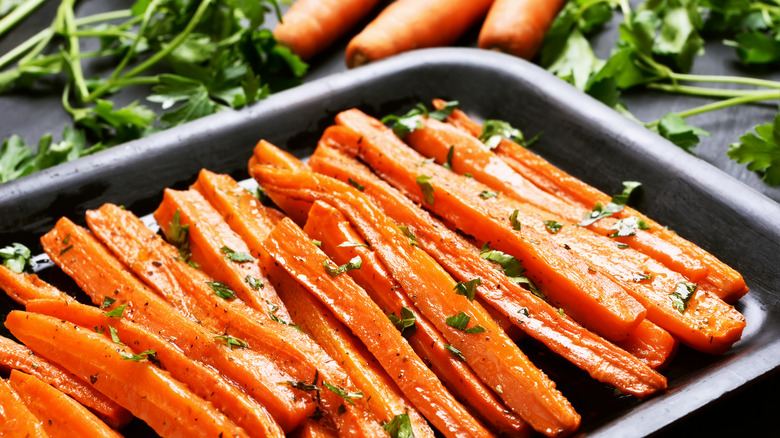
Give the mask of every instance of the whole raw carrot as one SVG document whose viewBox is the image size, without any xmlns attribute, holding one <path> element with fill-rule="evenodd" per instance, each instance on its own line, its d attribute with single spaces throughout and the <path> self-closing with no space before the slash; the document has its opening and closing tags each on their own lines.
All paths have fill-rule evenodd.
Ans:
<svg viewBox="0 0 780 438">
<path fill-rule="evenodd" d="M 530 60 L 534 57 L 541 46 L 546 33 L 560 10 L 567 0 L 495 0 L 489 11 L 481 29 L 478 40 L 479 47 L 483 49 L 497 50 Z"/>
<path fill-rule="evenodd" d="M 83 406 L 65 394 L 34 376 L 13 369 L 8 382 L 40 423 L 51 438 L 95 437 L 112 438 L 122 437 Z"/>
<path fill-rule="evenodd" d="M 6 436 L 16 438 L 47 438 L 48 436 L 41 423 L 33 414 L 24 403 L 20 397 L 10 386 L 6 380 L 0 378 L 0 436 Z"/>
<path fill-rule="evenodd" d="M 108 317 L 99 308 L 61 300 L 35 300 L 30 302 L 27 311 L 50 316 L 84 327 L 100 331 L 108 338 L 115 338 L 139 351 L 153 351 L 162 368 L 169 371 L 172 377 L 185 384 L 197 395 L 213 404 L 217 409 L 243 429 L 252 437 L 283 437 L 284 433 L 265 407 L 244 393 L 239 387 L 228 381 L 215 370 L 196 360 L 190 359 L 176 347 L 149 330 L 125 318 Z"/>
<path fill-rule="evenodd" d="M 360 140 L 356 133 L 335 127 L 327 130 L 308 163 L 315 171 L 338 178 L 343 181 L 351 179 L 362 186 L 365 194 L 399 224 L 405 224 L 418 245 L 424 249 L 454 276 L 464 283 L 479 277 L 480 281 L 475 293 L 495 309 L 511 319 L 517 328 L 543 343 L 553 351 L 589 373 L 593 378 L 618 388 L 624 393 L 644 397 L 666 388 L 666 379 L 646 366 L 641 361 L 578 324 L 571 318 L 549 305 L 536 295 L 523 288 L 480 256 L 479 250 L 383 181 L 355 159 L 346 156 L 327 144 L 335 142 Z"/>
<path fill-rule="evenodd" d="M 386 7 L 380 14 L 349 42 L 346 51 L 346 64 L 351 68 L 414 49 L 448 45 L 454 42 L 482 17 L 484 16 L 493 0 L 397 0 Z"/>
<path fill-rule="evenodd" d="M 272 32 L 279 43 L 289 48 L 303 60 L 308 60 L 325 50 L 339 38 L 345 34 L 370 13 L 379 0 L 296 0 L 282 18 L 282 22 L 277 25 Z"/>
<path fill-rule="evenodd" d="M 125 407 L 137 417 L 143 420 L 159 434 L 168 437 L 210 437 L 221 436 L 226 437 L 247 436 L 244 432 L 208 403 L 195 395 L 183 384 L 147 360 L 153 352 L 134 351 L 127 347 L 113 342 L 92 329 L 87 329 L 44 315 L 13 310 L 7 317 L 5 324 L 12 334 L 38 353 L 58 363 L 81 378 L 89 380 L 93 386 Z"/>
</svg>

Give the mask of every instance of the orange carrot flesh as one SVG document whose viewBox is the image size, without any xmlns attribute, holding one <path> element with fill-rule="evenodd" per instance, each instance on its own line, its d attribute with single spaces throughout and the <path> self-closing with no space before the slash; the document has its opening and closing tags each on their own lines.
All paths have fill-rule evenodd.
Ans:
<svg viewBox="0 0 780 438">
<path fill-rule="evenodd" d="M 370 13 L 379 0 L 299 0 L 294 2 L 288 11 L 282 16 L 282 22 L 277 25 L 273 31 L 274 36 L 280 44 L 288 47 L 303 60 L 308 60 L 325 50 Z"/>
<path fill-rule="evenodd" d="M 703 249 L 666 228 L 632 208 L 626 207 L 623 211 L 616 214 L 616 218 L 636 217 L 646 222 L 650 227 L 650 232 L 670 245 L 664 245 L 655 239 L 652 244 L 642 244 L 642 250 L 670 268 L 685 273 L 696 282 L 698 277 L 695 271 L 686 271 L 686 269 L 696 269 L 701 274 L 696 262 L 703 264 L 706 269 L 706 281 L 712 285 L 711 291 L 726 302 L 733 303 L 748 291 L 743 278 L 738 272 Z M 539 187 L 557 196 L 579 204 L 585 208 L 590 208 L 599 202 L 605 204 L 610 201 L 610 197 L 597 189 L 564 172 L 529 150 L 509 140 L 502 139 L 495 151 L 499 157 L 517 172 L 533 182 Z M 467 131 L 476 137 L 481 133 L 481 126 L 473 121 L 463 111 L 455 109 L 446 121 Z M 638 233 L 638 235 L 624 240 L 628 245 L 644 238 L 647 233 Z M 442 108 L 446 103 L 439 98 L 433 101 L 435 107 Z"/>
<path fill-rule="evenodd" d="M 263 243 L 263 248 L 272 259 L 329 308 L 363 343 L 392 378 L 410 402 L 441 432 L 446 436 L 470 435 L 475 436 L 492 436 L 489 432 L 466 411 L 447 391 L 438 379 L 416 355 L 389 320 L 364 292 L 349 276 L 341 275 L 331 278 L 323 266 L 324 262 L 333 265 L 292 221 L 284 219 Z"/>
<path fill-rule="evenodd" d="M 533 59 L 542 44 L 545 35 L 558 13 L 565 3 L 565 0 L 550 0 L 541 2 L 533 0 L 495 0 L 491 6 L 480 32 L 478 39 L 479 48 L 496 50 L 514 55 L 529 60 Z"/>
<path fill-rule="evenodd" d="M 153 214 L 157 223 L 168 236 L 171 232 L 173 222 L 178 211 L 180 224 L 189 227 L 188 238 L 193 260 L 211 277 L 230 288 L 238 298 L 257 310 L 266 309 L 271 306 L 277 309 L 275 313 L 281 318 L 289 320 L 289 315 L 271 285 L 256 289 L 245 280 L 249 277 L 265 283 L 264 275 L 253 257 L 246 257 L 251 253 L 246 243 L 224 221 L 220 214 L 206 201 L 200 193 L 193 190 L 177 191 L 166 189 L 161 203 Z"/>
<path fill-rule="evenodd" d="M 346 64 L 351 68 L 414 49 L 448 45 L 454 42 L 485 14 L 493 0 L 461 0 L 457 1 L 447 0 L 398 0 L 388 5 L 380 14 L 349 42 L 346 51 Z"/>
<path fill-rule="evenodd" d="M 132 320 L 172 341 L 190 358 L 200 360 L 220 371 L 224 376 L 240 385 L 242 389 L 266 407 L 284 430 L 292 430 L 313 411 L 314 407 L 302 393 L 279 382 L 291 381 L 291 377 L 261 353 L 247 349 L 226 350 L 223 342 L 213 337 L 219 333 L 210 332 L 173 309 L 124 268 L 93 235 L 66 218 L 61 218 L 55 228 L 41 238 L 42 245 L 49 257 L 87 293 L 95 304 L 102 304 L 107 296 L 116 300 L 111 307 L 127 305 L 124 310 Z M 62 243 L 67 238 L 67 244 Z"/>
<path fill-rule="evenodd" d="M 94 437 L 118 438 L 122 436 L 100 420 L 83 406 L 65 394 L 34 376 L 15 370 L 10 375 L 8 382 L 29 409 L 42 424 L 44 429 L 51 438 Z"/>
<path fill-rule="evenodd" d="M 27 407 L 18 394 L 14 391 L 6 380 L 0 378 L 0 436 L 17 438 L 46 438 L 48 436 L 42 425 L 39 421 Z"/>
<path fill-rule="evenodd" d="M 5 337 L 0 337 L 0 370 L 6 373 L 16 370 L 32 375 L 49 384 L 71 397 L 89 409 L 110 426 L 117 430 L 122 428 L 132 419 L 132 415 L 126 410 L 79 378 L 59 366 L 37 355 L 27 347 Z"/>
<path fill-rule="evenodd" d="M 5 265 L 0 265 L 0 289 L 4 291 L 9 297 L 21 305 L 25 305 L 28 300 L 41 298 L 44 295 L 51 298 L 71 299 L 68 295 L 56 288 L 43 281 L 34 274 L 29 274 L 17 273 L 9 269 Z"/>
<path fill-rule="evenodd" d="M 414 316 L 414 330 L 406 339 L 418 355 L 434 372 L 458 399 L 477 414 L 479 418 L 497 432 L 513 436 L 528 435 L 530 427 L 516 415 L 509 411 L 496 396 L 461 359 L 446 347 L 448 343 L 441 334 L 416 308 L 412 302 L 386 270 L 374 252 L 369 249 L 362 238 L 338 210 L 320 201 L 314 203 L 304 230 L 311 237 L 321 242 L 321 249 L 339 265 L 346 264 L 357 255 L 362 259 L 361 269 L 347 271 L 349 275 L 364 289 L 385 314 L 403 315 L 404 309 Z M 347 246 L 344 242 L 353 242 Z"/>
<path fill-rule="evenodd" d="M 6 320 L 6 327 L 18 338 L 36 352 L 58 363 L 81 378 L 89 380 L 95 388 L 125 407 L 137 417 L 143 420 L 160 435 L 188 437 L 201 436 L 247 436 L 244 432 L 205 401 L 195 395 L 184 385 L 146 360 L 126 360 L 126 356 L 133 356 L 136 352 L 105 338 L 102 334 L 44 315 L 18 311 L 11 311 Z"/>
<path fill-rule="evenodd" d="M 345 369 L 360 392 L 360 397 L 351 400 L 355 403 L 365 403 L 377 419 L 383 424 L 389 423 L 395 416 L 408 413 L 415 437 L 433 437 L 433 432 L 417 411 L 403 396 L 397 386 L 362 343 L 351 334 L 348 328 L 341 323 L 328 309 L 306 290 L 301 287 L 292 287 L 295 280 L 280 268 L 275 267 L 270 270 L 271 278 L 280 283 L 280 295 L 290 311 L 293 319 L 323 347 L 327 353 Z"/>
<path fill-rule="evenodd" d="M 284 437 L 284 432 L 267 411 L 265 407 L 226 380 L 215 370 L 189 358 L 176 347 L 141 326 L 123 318 L 107 317 L 99 308 L 60 300 L 36 300 L 29 303 L 28 311 L 54 317 L 87 328 L 93 327 L 107 336 L 117 336 L 119 340 L 139 351 L 152 350 L 163 369 L 168 370 L 173 378 L 187 385 L 195 394 L 208 401 L 251 436 L 264 437 Z"/>
<path fill-rule="evenodd" d="M 350 388 L 349 378 L 339 366 L 310 338 L 275 315 L 276 309 L 269 307 L 262 311 L 248 307 L 239 300 L 226 300 L 215 295 L 207 285 L 211 278 L 181 260 L 176 260 L 177 250 L 157 237 L 136 217 L 126 210 L 107 204 L 96 210 L 87 212 L 88 224 L 134 271 L 138 276 L 152 282 L 152 286 L 162 294 L 170 295 L 173 288 L 180 291 L 175 295 L 187 297 L 182 303 L 190 308 L 194 316 L 215 331 L 246 343 L 248 349 L 255 350 L 271 357 L 277 365 L 292 377 L 286 383 L 308 381 L 317 375 Z M 328 392 L 317 399 L 321 411 L 330 421 L 338 423 L 339 432 L 344 436 L 370 436 L 375 434 L 376 421 L 361 409 L 350 404 L 343 413 L 340 408 L 342 400 Z M 147 253 L 152 257 L 146 260 L 133 259 L 133 254 Z M 257 222 L 252 222 L 257 227 L 262 228 Z M 161 282 L 161 278 L 172 281 Z"/>
<path fill-rule="evenodd" d="M 288 435 L 291 438 L 336 438 L 337 436 L 335 432 L 326 427 L 320 422 L 310 419 L 308 419 L 297 429 Z"/>
<path fill-rule="evenodd" d="M 357 153 L 380 176 L 438 215 L 451 221 L 465 232 L 484 242 L 489 242 L 491 247 L 515 256 L 528 271 L 527 276 L 546 290 L 550 301 L 563 308 L 579 322 L 610 340 L 624 339 L 641 321 L 645 314 L 645 309 L 623 289 L 601 273 L 592 271 L 585 262 L 574 256 L 564 247 L 552 242 L 547 234 L 529 230 L 518 232 L 509 220 L 513 210 L 500 211 L 505 208 L 497 197 L 483 199 L 478 195 L 488 189 L 472 179 L 460 177 L 442 168 L 429 164 L 417 166 L 425 160 L 398 139 L 392 131 L 377 120 L 354 109 L 337 114 L 336 120 L 339 125 L 346 126 L 361 134 L 363 140 Z M 434 199 L 425 200 L 419 180 L 426 182 Z M 521 214 L 524 210 L 519 203 L 515 203 Z M 393 160 L 383 159 L 392 156 Z"/>
<path fill-rule="evenodd" d="M 679 345 L 679 341 L 667 331 L 646 319 L 631 333 L 627 339 L 617 343 L 617 345 L 638 358 L 652 368 L 656 370 L 662 370 L 669 364 L 676 354 Z"/>
<path fill-rule="evenodd" d="M 482 283 L 475 290 L 485 301 L 511 319 L 517 327 L 587 372 L 596 379 L 619 388 L 623 392 L 643 397 L 666 388 L 666 379 L 648 368 L 634 357 L 579 325 L 572 319 L 546 303 L 540 298 L 521 287 L 481 257 L 471 245 L 372 173 L 364 166 L 327 145 L 328 134 L 327 130 L 320 144 L 308 162 L 315 171 L 343 180 L 351 178 L 362 186 L 365 194 L 399 224 L 405 224 L 415 237 L 415 241 L 460 281 L 466 282 L 479 277 Z M 340 138 L 330 137 L 330 141 L 356 141 L 356 137 L 348 138 L 346 132 L 341 132 Z M 338 130 L 332 130 L 330 135 L 335 135 Z"/>
<path fill-rule="evenodd" d="M 301 172 L 292 173 L 255 165 L 252 173 L 267 192 L 275 191 L 293 196 L 326 199 L 346 216 L 372 246 L 396 279 L 408 293 L 417 307 L 439 330 L 453 347 L 462 352 L 467 362 L 487 385 L 497 392 L 508 407 L 517 413 L 535 429 L 549 433 L 567 433 L 577 428 L 579 417 L 549 379 L 528 361 L 512 341 L 495 324 L 490 316 L 480 306 L 453 292 L 455 283 L 437 263 L 421 250 L 409 244 L 408 239 L 393 223 L 355 188 L 327 177 Z M 448 317 L 461 316 L 461 312 L 486 331 L 475 336 L 453 327 L 445 322 Z M 531 392 L 523 387 L 529 384 L 535 385 Z M 425 294 L 421 293 L 420 285 L 424 285 Z"/>
</svg>

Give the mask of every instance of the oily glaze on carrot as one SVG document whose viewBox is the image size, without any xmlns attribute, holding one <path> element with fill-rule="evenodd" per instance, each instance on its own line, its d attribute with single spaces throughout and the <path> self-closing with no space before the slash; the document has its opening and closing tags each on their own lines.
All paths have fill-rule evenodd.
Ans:
<svg viewBox="0 0 780 438">
<path fill-rule="evenodd" d="M 238 437 L 247 435 L 211 405 L 195 395 L 183 384 L 172 378 L 169 373 L 160 369 L 147 360 L 128 360 L 124 357 L 140 353 L 115 343 L 93 330 L 80 327 L 49 316 L 13 310 L 7 317 L 5 324 L 12 334 L 38 353 L 58 363 L 81 378 L 89 380 L 94 387 L 116 401 L 145 422 L 162 436 L 177 437 Z"/>
<path fill-rule="evenodd" d="M 159 297 L 122 266 L 118 260 L 89 232 L 66 218 L 61 218 L 53 229 L 41 238 L 42 246 L 51 259 L 91 297 L 94 304 L 102 304 L 107 296 L 116 300 L 109 308 L 126 305 L 124 311 L 131 320 L 172 341 L 190 358 L 202 361 L 242 387 L 242 389 L 265 406 L 284 430 L 292 430 L 305 418 L 313 412 L 314 406 L 302 393 L 280 382 L 291 381 L 291 377 L 265 356 L 255 351 L 247 349 L 227 350 L 223 342 L 213 337 L 219 333 L 210 332 L 177 311 Z"/>
<path fill-rule="evenodd" d="M 288 435 L 291 438 L 337 438 L 336 432 L 326 427 L 319 421 L 308 419 L 298 428 Z"/>
<path fill-rule="evenodd" d="M 674 357 L 677 351 L 679 345 L 679 341 L 667 331 L 646 319 L 625 339 L 616 344 L 638 358 L 652 368 L 659 371 L 663 370 L 671 361 Z"/>
<path fill-rule="evenodd" d="M 311 339 L 275 314 L 276 310 L 270 306 L 261 311 L 249 307 L 240 300 L 226 300 L 216 296 L 207 284 L 214 280 L 178 258 L 178 250 L 165 242 L 130 212 L 108 203 L 99 209 L 87 212 L 87 221 L 92 230 L 141 278 L 176 307 L 185 306 L 193 317 L 214 331 L 246 343 L 246 348 L 257 351 L 268 356 L 283 370 L 291 376 L 290 381 L 304 382 L 318 375 L 351 390 L 353 386 L 343 369 Z M 372 436 L 378 434 L 377 420 L 361 406 L 349 405 L 341 410 L 342 400 L 333 393 L 324 393 L 314 399 L 325 420 L 331 422 L 342 436 Z M 253 222 L 258 230 L 263 227 L 259 222 Z M 265 283 L 253 283 L 257 287 L 265 287 Z"/>
<path fill-rule="evenodd" d="M 40 279 L 36 274 L 17 273 L 9 269 L 5 265 L 0 265 L 0 290 L 4 291 L 9 297 L 21 305 L 25 305 L 28 300 L 41 298 L 44 296 L 54 298 L 71 299 L 68 295 Z"/>
<path fill-rule="evenodd" d="M 290 219 L 284 219 L 262 244 L 266 254 L 327 306 L 363 343 L 392 378 L 407 398 L 432 425 L 446 436 L 493 436 L 490 432 L 471 416 L 446 390 L 438 379 L 417 356 L 392 323 L 349 276 L 343 275 L 332 277 L 326 273 L 323 263 L 333 264 Z"/>
<path fill-rule="evenodd" d="M 582 208 L 590 208 L 598 203 L 604 205 L 610 201 L 610 197 L 597 189 L 564 172 L 529 150 L 507 139 L 502 139 L 494 152 L 517 172 L 533 182 L 539 187 L 557 196 L 579 204 Z M 645 221 L 650 227 L 650 232 L 658 236 L 680 251 L 681 255 L 677 257 L 664 256 L 665 252 L 674 255 L 670 250 L 653 252 L 653 247 L 645 246 L 645 251 L 670 268 L 680 270 L 685 268 L 677 260 L 680 256 L 685 260 L 697 260 L 707 268 L 706 281 L 713 286 L 712 292 L 729 303 L 733 303 L 748 291 L 743 278 L 738 272 L 698 246 L 680 236 L 630 207 L 626 207 L 623 211 L 616 214 L 614 218 L 636 217 Z M 478 138 L 483 128 L 473 121 L 463 111 L 455 109 L 446 121 L 467 131 L 472 135 Z M 434 99 L 435 108 L 441 108 L 447 103 L 440 99 Z"/>
<path fill-rule="evenodd" d="M 34 376 L 15 370 L 10 375 L 8 382 L 29 409 L 42 425 L 44 429 L 51 438 L 93 437 L 98 438 L 118 438 L 122 436 L 99 419 L 86 408 L 65 394 Z"/>
<path fill-rule="evenodd" d="M 250 397 L 219 374 L 216 370 L 188 357 L 177 348 L 152 332 L 124 318 L 107 317 L 99 308 L 78 303 L 59 300 L 33 300 L 27 307 L 28 311 L 50 316 L 88 328 L 94 328 L 108 337 L 116 335 L 120 341 L 139 351 L 155 351 L 155 356 L 162 368 L 169 371 L 172 377 L 188 386 L 192 392 L 211 403 L 221 412 L 252 437 L 283 437 L 284 433 L 265 407 Z"/>
<path fill-rule="evenodd" d="M 478 39 L 479 48 L 501 51 L 529 60 L 533 59 L 540 47 L 548 30 L 558 13 L 565 3 L 565 0 L 549 0 L 545 1 L 529 0 L 495 0 L 491 6 L 480 32 Z"/>
<path fill-rule="evenodd" d="M 327 129 L 308 164 L 316 171 L 344 181 L 350 178 L 361 185 L 365 194 L 399 224 L 405 224 L 415 237 L 415 241 L 454 276 L 464 283 L 478 277 L 482 282 L 476 289 L 477 294 L 496 309 L 511 319 L 517 328 L 543 343 L 553 351 L 589 373 L 594 379 L 615 386 L 625 393 L 645 397 L 666 387 L 666 379 L 646 366 L 636 358 L 579 325 L 571 318 L 549 305 L 537 296 L 522 288 L 487 261 L 480 257 L 477 249 L 379 178 L 363 165 L 339 152 L 333 142 L 355 142 L 359 140 L 355 133 L 344 128 Z"/>
<path fill-rule="evenodd" d="M 647 311 L 623 289 L 601 273 L 592 271 L 584 261 L 574 256 L 564 247 L 552 242 L 547 233 L 540 234 L 533 230 L 518 232 L 509 219 L 514 210 L 500 211 L 503 206 L 497 205 L 498 197 L 483 199 L 478 196 L 486 187 L 468 178 L 451 181 L 453 173 L 429 164 L 418 166 L 426 160 L 407 146 L 388 128 L 376 119 L 368 116 L 356 109 L 338 113 L 336 120 L 339 125 L 346 126 L 362 135 L 363 139 L 356 153 L 381 177 L 430 210 L 455 224 L 458 228 L 497 249 L 516 257 L 528 271 L 526 276 L 548 292 L 547 298 L 557 306 L 562 307 L 580 323 L 610 340 L 624 339 L 641 321 Z M 425 201 L 420 182 L 426 178 L 434 178 L 427 187 L 433 199 Z"/>
<path fill-rule="evenodd" d="M 364 289 L 385 314 L 400 316 L 405 309 L 415 317 L 414 330 L 405 337 L 417 354 L 435 373 L 455 396 L 496 432 L 510 436 L 523 436 L 529 433 L 530 427 L 516 415 L 509 411 L 496 396 L 459 357 L 446 348 L 447 342 L 440 333 L 417 309 L 395 280 L 391 277 L 375 254 L 339 211 L 323 202 L 318 201 L 313 204 L 304 230 L 311 238 L 321 241 L 320 248 L 340 266 L 357 256 L 362 259 L 361 269 L 348 271 L 349 275 Z"/>
<path fill-rule="evenodd" d="M 0 378 L 0 436 L 17 438 L 47 438 L 48 436 L 39 420 L 33 414 L 24 403 L 20 397 L 11 387 L 6 380 Z"/>
<path fill-rule="evenodd" d="M 303 60 L 308 60 L 325 50 L 367 16 L 380 0 L 296 0 L 282 18 L 282 22 L 277 25 L 273 31 L 274 36 L 281 45 L 288 47 Z"/>
<path fill-rule="evenodd" d="M 346 64 L 351 68 L 414 49 L 448 45 L 454 42 L 481 18 L 485 15 L 493 0 L 397 0 L 386 7 L 380 14 L 349 42 L 346 51 Z"/>
</svg>

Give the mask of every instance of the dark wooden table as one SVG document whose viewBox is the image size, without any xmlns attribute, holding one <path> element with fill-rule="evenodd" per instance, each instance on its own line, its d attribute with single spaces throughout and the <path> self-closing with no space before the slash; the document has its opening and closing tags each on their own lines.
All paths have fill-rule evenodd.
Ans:
<svg viewBox="0 0 780 438">
<path fill-rule="evenodd" d="M 687 436 L 779 436 L 775 425 L 776 395 L 780 390 L 780 373 L 775 373 L 733 394 L 728 395 L 661 432 L 658 436 L 668 437 Z M 697 156 L 775 201 L 780 203 L 780 187 L 770 187 L 761 181 L 759 176 L 726 157 L 728 146 L 755 125 L 770 122 L 778 109 L 777 102 L 732 108 L 691 118 L 689 122 L 709 131 L 712 135 L 704 138 L 695 151 Z M 49 87 L 42 87 L 33 92 L 15 93 L 0 95 L 0 138 L 4 139 L 12 134 L 19 134 L 30 144 L 36 144 L 41 135 L 51 132 L 57 142 L 65 125 L 70 123 L 68 115 L 61 109 L 59 84 L 55 82 Z M 668 95 L 658 92 L 641 91 L 626 93 L 622 99 L 630 111 L 643 122 L 657 119 L 669 111 L 686 109 L 709 102 L 705 99 Z M 696 59 L 693 73 L 743 75 L 780 80 L 780 72 L 770 69 L 746 69 L 738 65 L 734 51 L 717 41 L 707 44 L 705 55 Z M 59 2 L 50 1 L 15 30 L 0 41 L 0 56 L 50 23 Z M 305 80 L 310 81 L 347 70 L 342 59 L 347 39 L 343 39 L 331 50 L 312 61 L 312 68 Z M 80 2 L 78 15 L 87 15 L 95 12 L 129 7 L 133 2 L 114 0 Z M 607 27 L 594 41 L 595 53 L 601 57 L 606 57 L 613 45 L 617 25 Z M 128 103 L 145 95 L 145 90 L 136 90 L 118 95 L 118 102 Z M 474 29 L 457 44 L 473 47 L 478 29 Z"/>
</svg>

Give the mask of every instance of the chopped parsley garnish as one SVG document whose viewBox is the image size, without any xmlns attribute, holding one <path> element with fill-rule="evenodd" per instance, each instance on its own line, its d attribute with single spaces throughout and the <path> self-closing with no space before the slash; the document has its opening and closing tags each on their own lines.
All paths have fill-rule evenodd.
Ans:
<svg viewBox="0 0 780 438">
<path fill-rule="evenodd" d="M 226 246 L 224 246 L 219 250 L 226 255 L 225 256 L 228 260 L 241 263 L 244 262 L 252 262 L 256 260 L 255 258 L 248 253 L 244 252 L 237 252 Z"/>
<path fill-rule="evenodd" d="M 424 159 L 422 162 L 415 164 L 419 167 L 421 167 L 427 164 L 431 163 L 435 161 L 435 158 L 431 157 L 431 158 Z"/>
<path fill-rule="evenodd" d="M 530 279 L 523 275 L 526 271 L 521 262 L 516 258 L 501 251 L 492 249 L 485 243 L 482 247 L 480 253 L 480 258 L 497 263 L 501 268 L 500 270 L 514 282 L 518 284 L 526 284 L 531 292 L 543 299 L 544 298 Z"/>
<path fill-rule="evenodd" d="M 416 183 L 420 188 L 422 192 L 424 199 L 427 204 L 434 205 L 434 188 L 430 181 L 432 176 L 424 175 L 420 175 L 416 177 Z"/>
<path fill-rule="evenodd" d="M 601 202 L 597 202 L 592 211 L 587 214 L 578 225 L 581 226 L 587 226 L 602 218 L 611 216 L 623 210 L 623 209 L 627 204 L 629 198 L 635 189 L 641 186 L 641 183 L 633 181 L 623 181 L 624 189 L 622 193 L 613 196 L 610 202 L 606 205 L 602 205 Z"/>
<path fill-rule="evenodd" d="M 454 346 L 447 344 L 446 343 L 443 347 L 458 357 L 460 360 L 465 361 L 465 357 L 462 355 L 461 351 L 454 347 Z"/>
<path fill-rule="evenodd" d="M 638 230 L 647 230 L 651 227 L 643 220 L 635 217 L 630 217 L 616 221 L 610 229 L 614 231 L 609 237 L 626 237 L 635 235 Z"/>
<path fill-rule="evenodd" d="M 124 352 L 118 353 L 122 356 L 122 360 L 129 360 L 135 362 L 139 362 L 143 360 L 147 360 L 158 365 L 159 365 L 159 361 L 156 356 L 156 352 L 153 350 L 147 350 L 137 354 L 131 354 Z"/>
<path fill-rule="evenodd" d="M 508 139 L 516 142 L 522 144 L 524 139 L 521 131 L 513 127 L 507 122 L 499 120 L 486 120 L 483 124 L 482 131 L 479 136 L 479 140 L 487 146 L 488 148 L 493 149 L 497 147 L 502 139 Z"/>
<path fill-rule="evenodd" d="M 414 438 L 414 434 L 408 412 L 404 412 L 403 414 L 399 414 L 393 417 L 391 421 L 383 425 L 384 430 L 386 431 L 391 438 Z"/>
<path fill-rule="evenodd" d="M 218 281 L 207 281 L 206 283 L 212 290 L 214 294 L 221 298 L 228 300 L 236 298 L 236 294 L 231 288 L 224 284 Z"/>
<path fill-rule="evenodd" d="M 111 310 L 104 313 L 105 316 L 110 317 L 121 318 L 126 307 L 127 307 L 127 303 L 123 305 L 117 306 L 117 307 Z"/>
<path fill-rule="evenodd" d="M 427 109 L 423 104 L 418 104 L 415 108 L 409 111 L 405 114 L 401 116 L 391 114 L 386 116 L 381 119 L 382 123 L 390 126 L 392 130 L 399 138 L 403 139 L 408 134 L 423 127 L 422 117 L 429 115 Z"/>
<path fill-rule="evenodd" d="M 510 215 L 509 219 L 512 226 L 514 230 L 519 231 L 523 230 L 522 229 L 522 225 L 518 219 L 517 220 L 518 213 L 519 215 L 519 210 L 515 209 Z"/>
<path fill-rule="evenodd" d="M 648 274 L 637 273 L 639 274 L 634 274 L 632 278 L 633 282 L 640 282 L 644 280 L 648 280 L 653 278 L 653 276 Z"/>
<path fill-rule="evenodd" d="M 60 256 L 66 253 L 73 248 L 73 245 L 70 245 L 61 250 L 59 254 Z"/>
<path fill-rule="evenodd" d="M 365 190 L 365 187 L 350 177 L 348 179 L 348 183 L 352 186 L 358 190 L 362 192 Z"/>
<path fill-rule="evenodd" d="M 249 347 L 248 343 L 241 339 L 225 334 L 226 335 L 215 335 L 214 338 L 223 341 L 224 344 L 232 350 L 235 348 L 247 348 Z"/>
<path fill-rule="evenodd" d="M 454 155 L 455 146 L 451 145 L 448 150 L 448 152 L 445 163 L 444 162 L 443 167 L 449 170 L 452 170 L 452 166 Z"/>
<path fill-rule="evenodd" d="M 169 225 L 168 231 L 166 235 L 167 240 L 179 250 L 179 256 L 178 260 L 186 262 L 188 261 L 191 255 L 189 241 L 189 224 L 182 225 L 180 219 L 180 211 L 177 209 L 173 216 L 172 220 Z"/>
<path fill-rule="evenodd" d="M 330 384 L 324 380 L 322 383 L 324 387 L 328 389 L 337 395 L 341 397 L 349 403 L 353 405 L 355 404 L 353 398 L 363 398 L 363 394 L 362 391 L 348 391 L 345 389 L 335 385 Z"/>
<path fill-rule="evenodd" d="M 14 243 L 1 249 L 0 250 L 0 258 L 2 258 L 2 264 L 11 270 L 17 273 L 21 273 L 30 262 L 31 258 L 31 250 L 21 243 Z M 63 244 L 66 244 L 69 237 L 69 235 L 63 240 Z"/>
<path fill-rule="evenodd" d="M 684 313 L 687 307 L 689 301 L 694 294 L 698 286 L 696 283 L 685 282 L 681 282 L 676 285 L 675 290 L 669 294 L 673 307 L 681 313 Z"/>
<path fill-rule="evenodd" d="M 248 274 L 245 278 L 245 281 L 250 287 L 251 288 L 256 291 L 262 288 L 264 288 L 264 283 L 260 280 Z"/>
<path fill-rule="evenodd" d="M 548 232 L 552 234 L 556 234 L 560 231 L 563 226 L 563 225 L 554 220 L 545 220 L 543 223 Z"/>
<path fill-rule="evenodd" d="M 112 326 L 108 326 L 111 338 L 114 343 L 121 345 L 125 345 L 126 344 L 122 343 L 118 335 L 118 332 L 116 328 Z"/>
<path fill-rule="evenodd" d="M 323 266 L 325 270 L 331 277 L 335 277 L 348 271 L 353 270 L 360 269 L 362 265 L 362 260 L 360 256 L 356 256 L 347 263 L 336 268 L 331 267 L 327 259 L 323 261 Z"/>
<path fill-rule="evenodd" d="M 336 246 L 339 247 L 364 247 L 368 248 L 369 246 L 368 245 L 364 243 L 360 243 L 349 241 L 345 241 L 340 244 Z"/>
<path fill-rule="evenodd" d="M 401 315 L 400 318 L 391 313 L 388 317 L 397 329 L 401 332 L 402 336 L 406 337 L 410 336 L 415 333 L 416 329 L 416 318 L 414 314 L 411 310 L 404 306 L 400 311 Z"/>
<path fill-rule="evenodd" d="M 413 246 L 419 246 L 417 242 L 416 241 L 416 237 L 409 228 L 408 226 L 404 225 L 399 225 L 398 228 L 402 231 L 405 236 L 409 238 L 409 244 Z"/>
<path fill-rule="evenodd" d="M 454 290 L 458 295 L 464 295 L 470 301 L 474 301 L 476 294 L 476 287 L 481 285 L 481 278 L 478 277 L 473 279 L 466 282 L 459 282 L 455 285 Z"/>
<path fill-rule="evenodd" d="M 464 312 L 460 311 L 457 315 L 450 316 L 445 319 L 446 324 L 456 329 L 464 332 L 470 334 L 477 334 L 485 332 L 487 330 L 485 328 L 479 325 L 472 326 L 471 328 L 466 328 L 471 318 L 469 315 Z"/>
<path fill-rule="evenodd" d="M 100 309 L 105 309 L 111 306 L 111 305 L 117 300 L 111 297 L 107 296 L 104 299 L 103 303 L 100 305 Z"/>
<path fill-rule="evenodd" d="M 288 326 L 292 327 L 300 331 L 303 331 L 299 325 L 286 321 L 280 318 L 274 313 L 277 309 L 274 309 L 268 313 L 271 320 L 278 323 Z"/>
<path fill-rule="evenodd" d="M 485 190 L 479 194 L 480 198 L 484 199 L 488 199 L 493 197 L 497 197 L 498 195 L 497 191 Z"/>
</svg>

